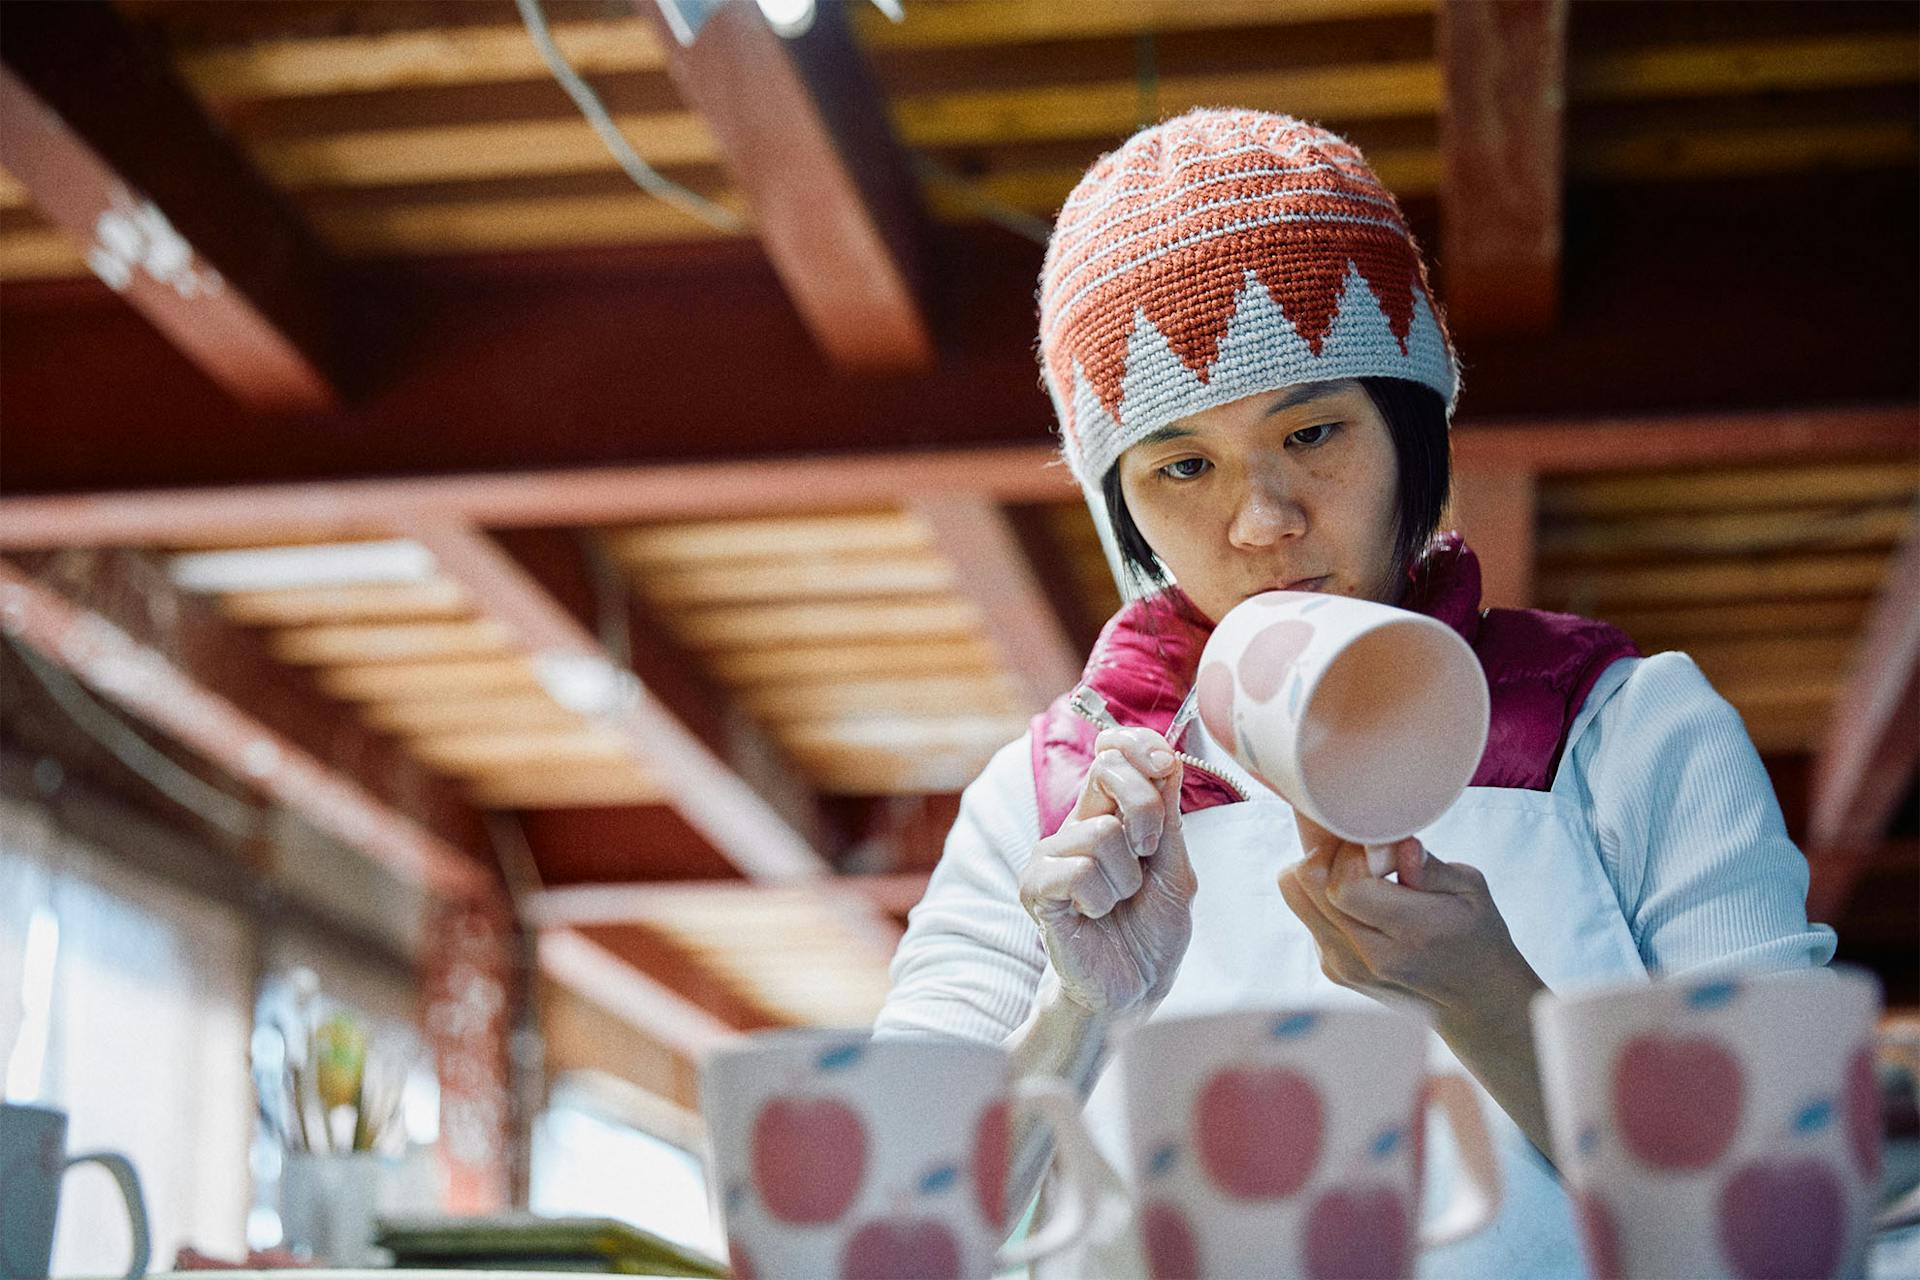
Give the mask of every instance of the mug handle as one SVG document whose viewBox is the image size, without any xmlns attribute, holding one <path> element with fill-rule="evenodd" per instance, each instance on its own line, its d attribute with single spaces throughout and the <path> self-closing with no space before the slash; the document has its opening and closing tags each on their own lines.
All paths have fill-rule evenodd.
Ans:
<svg viewBox="0 0 1920 1280">
<path fill-rule="evenodd" d="M 132 1235 L 132 1254 L 125 1280 L 136 1280 L 146 1274 L 150 1260 L 150 1234 L 142 1191 L 134 1168 L 125 1156 L 110 1152 L 93 1152 L 68 1157 L 65 1166 L 65 1172 L 85 1163 L 95 1163 L 105 1168 L 114 1179 L 125 1201 Z"/>
<path fill-rule="evenodd" d="M 1080 1243 L 1096 1225 L 1095 1202 L 1126 1201 L 1122 1182 L 1094 1144 L 1081 1116 L 1082 1101 L 1076 1089 L 1060 1079 L 1035 1075 L 1015 1081 L 1012 1092 L 1016 1106 L 1037 1112 L 1051 1130 L 1060 1164 L 1061 1201 L 1046 1223 L 1018 1244 L 1008 1245 L 996 1254 L 994 1271 L 1021 1267 Z"/>
<path fill-rule="evenodd" d="M 1503 1194 L 1499 1160 L 1475 1087 L 1466 1077 L 1452 1073 L 1430 1077 L 1427 1083 L 1429 1101 L 1443 1113 L 1455 1138 L 1464 1177 L 1457 1180 L 1451 1202 L 1433 1221 L 1422 1224 L 1419 1243 L 1422 1249 L 1448 1245 L 1473 1235 L 1488 1226 L 1497 1216 Z"/>
</svg>

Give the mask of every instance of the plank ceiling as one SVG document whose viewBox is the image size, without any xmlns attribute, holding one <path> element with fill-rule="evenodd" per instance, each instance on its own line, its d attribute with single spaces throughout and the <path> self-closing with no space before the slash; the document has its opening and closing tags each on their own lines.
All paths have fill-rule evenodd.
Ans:
<svg viewBox="0 0 1920 1280">
<path fill-rule="evenodd" d="M 1047 586 L 1021 632 L 983 591 L 977 542 L 928 505 L 877 494 L 871 501 L 674 520 L 610 520 L 570 531 L 609 572 L 597 589 L 630 593 L 659 636 L 824 806 L 885 806 L 958 791 L 1024 724 L 1118 602 L 1083 507 L 982 493 L 970 518 L 996 554 Z M 118 11 L 161 43 L 202 104 L 338 256 L 377 259 L 670 244 L 725 235 L 637 191 L 540 62 L 506 0 L 119 0 Z M 1051 214 L 1087 163 L 1141 124 L 1195 105 L 1227 102 L 1312 116 L 1354 138 L 1403 198 L 1427 202 L 1441 190 L 1444 89 L 1432 0 L 910 0 L 898 26 L 864 3 L 849 10 L 932 213 L 949 222 Z M 1533 506 L 1511 530 L 1540 605 L 1614 620 L 1649 650 L 1687 649 L 1741 712 L 1764 753 L 1803 757 L 1818 748 L 1896 550 L 1912 535 L 1920 463 L 1897 449 L 1828 461 L 1538 473 Z M 1857 4 L 1574 4 L 1566 74 L 1566 179 L 1656 194 L 1679 180 L 1911 171 L 1920 152 L 1920 45 L 1910 7 Z M 529 814 L 663 812 L 681 780 L 636 758 L 630 738 L 563 702 L 538 669 L 528 636 L 432 559 L 408 578 L 209 590 L 228 621 L 266 636 L 274 653 L 486 810 Z M 887 930 L 835 892 L 733 884 L 621 898 L 554 900 L 555 918 L 639 968 L 688 964 L 729 991 L 734 1024 L 863 1020 L 883 996 Z M 673 178 L 744 213 L 713 134 L 677 93 L 651 22 L 599 0 L 547 0 L 558 43 L 595 85 L 638 152 Z M 0 174 L 0 281 L 82 275 L 81 254 Z M 256 538 L 147 539 L 188 585 L 211 558 L 296 538 L 285 530 Z M 586 880 L 641 881 L 659 851 L 650 835 L 629 846 L 585 842 Z M 874 848 L 888 833 L 856 829 L 843 844 Z"/>
<path fill-rule="evenodd" d="M 166 43 L 194 92 L 336 252 L 358 257 L 670 242 L 725 234 L 637 191 L 540 62 L 509 4 L 496 0 L 241 4 L 212 0 L 121 0 L 120 8 Z M 1442 179 L 1437 120 L 1444 94 L 1434 47 L 1433 0 L 1208 0 L 977 0 L 955 5 L 909 1 L 907 21 L 895 26 L 869 5 L 851 6 L 901 140 L 917 159 L 930 209 L 946 220 L 979 218 L 983 200 L 1044 218 L 1056 208 L 1088 161 L 1143 123 L 1196 105 L 1226 102 L 1311 116 L 1353 137 L 1403 199 L 1433 195 Z M 1920 62 L 1910 22 L 1895 8 L 1850 4 L 1576 5 L 1567 76 L 1569 178 L 1650 183 L 1714 176 L 1902 167 L 1920 146 L 1913 103 Z M 742 212 L 708 127 L 678 98 L 650 22 L 595 0 L 549 0 L 558 42 L 595 86 L 641 156 L 677 180 Z M 20 187 L 0 180 L 0 279 L 83 273 L 80 255 L 32 212 Z"/>
</svg>

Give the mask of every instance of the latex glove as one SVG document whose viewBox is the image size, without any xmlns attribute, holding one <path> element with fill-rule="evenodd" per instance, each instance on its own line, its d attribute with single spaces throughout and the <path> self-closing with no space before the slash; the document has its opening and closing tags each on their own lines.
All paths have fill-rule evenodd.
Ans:
<svg viewBox="0 0 1920 1280">
<path fill-rule="evenodd" d="M 1182 768 L 1163 737 L 1149 729 L 1104 730 L 1095 741 L 1095 758 L 1075 807 L 1058 832 L 1039 842 L 1019 882 L 1022 903 L 1038 924 L 1062 996 L 1091 1015 L 1110 1015 L 1157 1003 L 1168 991 L 1191 936 L 1191 903 L 1197 885 L 1184 842 L 1178 810 Z"/>
</svg>

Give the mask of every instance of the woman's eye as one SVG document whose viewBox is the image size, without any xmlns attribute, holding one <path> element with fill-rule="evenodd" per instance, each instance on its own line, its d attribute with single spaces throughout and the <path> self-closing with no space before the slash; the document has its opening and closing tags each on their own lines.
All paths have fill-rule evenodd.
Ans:
<svg viewBox="0 0 1920 1280">
<path fill-rule="evenodd" d="M 1186 458 L 1165 465 L 1159 469 L 1163 475 L 1176 480 L 1188 480 L 1197 478 L 1205 472 L 1209 465 L 1204 459 L 1194 458 Z"/>
<path fill-rule="evenodd" d="M 1292 432 L 1288 442 L 1310 447 L 1324 443 L 1338 428 L 1338 424 L 1320 424 Z"/>
</svg>

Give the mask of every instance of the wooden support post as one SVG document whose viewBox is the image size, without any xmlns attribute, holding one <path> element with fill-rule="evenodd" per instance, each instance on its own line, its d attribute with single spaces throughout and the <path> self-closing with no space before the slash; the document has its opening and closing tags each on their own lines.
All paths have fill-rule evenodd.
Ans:
<svg viewBox="0 0 1920 1280">
<path fill-rule="evenodd" d="M 1558 314 L 1568 0 L 1446 0 L 1437 11 L 1437 42 L 1446 88 L 1440 128 L 1443 155 L 1441 260 L 1448 317 L 1456 333 L 1532 332 L 1550 328 Z"/>
<path fill-rule="evenodd" d="M 909 508 L 932 528 L 936 548 L 954 564 L 956 588 L 978 606 L 1005 667 L 1018 678 L 1030 712 L 1038 712 L 1078 684 L 1082 664 L 1052 599 L 1054 594 L 1069 588 L 1069 582 L 1057 577 L 1050 590 L 1030 564 L 1004 511 L 991 497 L 971 494 L 917 497 Z"/>
</svg>

